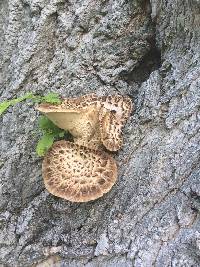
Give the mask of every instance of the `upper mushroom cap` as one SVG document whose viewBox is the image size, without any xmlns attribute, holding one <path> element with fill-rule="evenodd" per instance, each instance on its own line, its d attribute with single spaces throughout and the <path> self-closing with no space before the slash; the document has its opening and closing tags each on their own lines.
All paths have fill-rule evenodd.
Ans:
<svg viewBox="0 0 200 267">
<path fill-rule="evenodd" d="M 97 149 L 102 143 L 109 151 L 115 151 L 119 150 L 123 143 L 122 134 L 122 130 L 132 110 L 132 102 L 130 98 L 126 96 L 119 95 L 105 96 L 99 97 L 94 94 L 92 94 L 74 98 L 64 99 L 60 105 L 43 104 L 39 105 L 37 109 L 42 112 L 59 127 L 69 131 L 75 138 L 74 142 L 88 147 Z"/>
<path fill-rule="evenodd" d="M 108 154 L 102 151 L 97 151 L 66 141 L 59 141 L 54 143 L 51 149 L 47 152 L 42 165 L 42 171 L 45 185 L 48 191 L 54 195 L 68 200 L 74 202 L 85 202 L 97 199 L 110 190 L 115 183 L 117 178 L 117 166 L 115 160 Z"/>
<path fill-rule="evenodd" d="M 91 140 L 98 130 L 98 111 L 96 107 L 96 103 L 92 105 L 91 102 L 91 97 L 87 96 L 86 101 L 84 97 L 68 99 L 64 99 L 60 105 L 45 104 L 41 104 L 36 108 L 43 113 L 56 125 L 60 128 L 69 131 L 75 139 L 74 141 L 81 144 L 81 140 L 85 145 Z M 100 134 L 97 139 L 100 144 Z M 90 105 L 86 104 L 90 98 Z"/>
</svg>

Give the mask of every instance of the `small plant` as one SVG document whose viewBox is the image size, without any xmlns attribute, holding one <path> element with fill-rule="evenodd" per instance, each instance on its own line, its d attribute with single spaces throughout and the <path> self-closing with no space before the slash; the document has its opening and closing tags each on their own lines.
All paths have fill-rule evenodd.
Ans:
<svg viewBox="0 0 200 267">
<path fill-rule="evenodd" d="M 44 102 L 54 104 L 60 104 L 61 102 L 59 95 L 55 93 L 50 93 L 45 96 L 41 96 L 32 94 L 33 93 L 29 93 L 21 97 L 10 100 L 5 101 L 1 103 L 0 104 L 0 115 L 8 109 L 9 107 L 14 105 L 18 103 L 29 99 L 33 101 L 35 103 L 39 103 Z"/>
<path fill-rule="evenodd" d="M 39 129 L 42 131 L 43 135 L 41 139 L 39 141 L 36 148 L 36 153 L 37 151 L 38 156 L 44 156 L 44 155 L 47 151 L 53 144 L 54 140 L 65 136 L 65 131 L 59 128 L 50 121 L 47 117 L 43 116 L 41 116 L 39 120 Z"/>
<path fill-rule="evenodd" d="M 59 128 L 50 121 L 47 117 L 43 116 L 42 115 L 39 119 L 39 129 L 42 133 L 42 137 L 41 138 L 38 142 L 36 149 L 36 154 L 37 152 L 38 156 L 43 156 L 52 145 L 55 139 L 57 139 L 64 136 L 65 132 L 65 131 Z M 54 93 L 50 93 L 44 96 L 35 95 L 31 93 L 29 93 L 21 97 L 5 101 L 1 103 L 0 104 L 0 115 L 2 115 L 9 107 L 21 102 L 29 99 L 35 103 L 41 103 L 60 104 L 61 100 L 58 94 Z"/>
<path fill-rule="evenodd" d="M 36 97 L 32 94 L 31 93 L 27 94 L 24 96 L 10 100 L 5 101 L 1 103 L 0 104 L 0 115 L 6 111 L 9 107 L 14 105 L 27 99 L 32 99 L 30 98 Z"/>
</svg>

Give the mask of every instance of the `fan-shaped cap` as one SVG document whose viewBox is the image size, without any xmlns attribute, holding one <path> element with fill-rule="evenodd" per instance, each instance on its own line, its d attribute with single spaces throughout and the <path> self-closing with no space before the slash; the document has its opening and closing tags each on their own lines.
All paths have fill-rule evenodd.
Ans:
<svg viewBox="0 0 200 267">
<path fill-rule="evenodd" d="M 94 94 L 90 94 L 79 97 L 63 99 L 62 103 L 60 105 L 42 104 L 37 107 L 38 110 L 42 112 L 59 127 L 69 131 L 73 135 L 75 143 L 91 148 L 97 149 L 101 148 L 102 143 L 109 151 L 116 151 L 120 149 L 123 143 L 122 134 L 122 130 L 132 110 L 132 102 L 129 97 L 120 95 L 114 95 L 98 97 Z"/>
<path fill-rule="evenodd" d="M 113 96 L 102 97 L 101 104 L 101 108 L 99 114 L 100 128 L 101 140 L 103 144 L 108 150 L 112 151 L 116 151 L 120 149 L 123 143 L 122 130 L 126 122 L 129 117 L 132 110 L 133 106 L 131 99 L 127 96 L 117 95 L 111 95 Z"/>
<path fill-rule="evenodd" d="M 80 145 L 83 145 L 91 148 L 98 149 L 101 145 L 99 126 L 99 113 L 97 107 L 97 95 L 92 94 L 74 98 L 70 98 L 64 99 L 60 105 L 55 105 L 43 103 L 36 107 L 38 110 L 43 113 L 56 125 L 60 128 L 66 130 L 70 132 L 74 138 L 74 142 Z"/>
<path fill-rule="evenodd" d="M 97 151 L 66 141 L 59 141 L 54 143 L 51 149 L 47 153 L 44 159 L 42 167 L 43 176 L 45 185 L 48 191 L 54 195 L 68 200 L 74 202 L 85 202 L 97 199 L 109 191 L 115 183 L 117 178 L 117 166 L 115 160 L 108 154 L 102 151 Z"/>
</svg>

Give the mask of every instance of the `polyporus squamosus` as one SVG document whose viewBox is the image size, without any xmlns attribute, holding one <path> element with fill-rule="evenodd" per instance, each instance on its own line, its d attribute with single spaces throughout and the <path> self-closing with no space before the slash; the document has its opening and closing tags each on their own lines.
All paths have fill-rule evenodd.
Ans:
<svg viewBox="0 0 200 267">
<path fill-rule="evenodd" d="M 108 192 L 116 181 L 117 177 L 117 166 L 115 161 L 109 154 L 102 151 L 97 151 L 63 140 L 54 143 L 52 147 L 48 152 L 44 159 L 42 168 L 44 181 L 47 190 L 54 195 L 68 200 L 74 202 L 85 202 L 97 199 L 103 195 L 103 194 Z"/>
<path fill-rule="evenodd" d="M 99 97 L 93 94 L 69 99 L 64 99 L 60 105 L 43 104 L 39 105 L 37 109 L 43 113 L 60 128 L 69 131 L 72 135 L 74 139 L 74 143 L 63 141 L 56 142 L 46 155 L 43 162 L 43 176 L 46 188 L 54 195 L 64 198 L 73 202 L 86 202 L 101 197 L 104 193 L 108 192 L 116 181 L 117 175 L 117 168 L 115 160 L 107 153 L 102 150 L 103 146 L 110 151 L 115 151 L 119 150 L 123 143 L 122 134 L 122 129 L 130 115 L 132 108 L 132 103 L 129 97 L 120 95 L 106 96 Z"/>
<path fill-rule="evenodd" d="M 103 144 L 108 150 L 113 151 L 119 150 L 123 143 L 122 136 L 122 129 L 130 115 L 132 108 L 132 103 L 130 98 L 126 96 L 116 95 L 99 97 L 93 94 L 87 95 L 76 98 L 66 99 L 59 105 L 43 104 L 39 105 L 38 110 L 43 113 L 60 128 L 69 131 L 72 135 L 74 139 L 74 143 L 88 147 L 98 149 Z"/>
</svg>

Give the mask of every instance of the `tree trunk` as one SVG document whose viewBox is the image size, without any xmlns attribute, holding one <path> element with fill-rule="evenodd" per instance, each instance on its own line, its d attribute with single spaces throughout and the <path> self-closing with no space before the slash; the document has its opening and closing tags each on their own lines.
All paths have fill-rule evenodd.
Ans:
<svg viewBox="0 0 200 267">
<path fill-rule="evenodd" d="M 99 95 L 119 93 L 131 96 L 135 105 L 132 115 L 124 130 L 124 146 L 115 156 L 119 166 L 118 182 L 109 193 L 95 201 L 79 204 L 72 203 L 53 196 L 46 191 L 41 174 L 41 159 L 35 154 L 35 148 L 39 135 L 37 128 L 38 114 L 30 101 L 20 103 L 12 107 L 0 117 L 1 138 L 0 142 L 1 214 L 1 233 L 0 260 L 1 266 L 79 266 L 93 267 L 158 266 L 200 266 L 200 222 L 199 218 L 200 202 L 200 187 L 199 183 L 200 171 L 200 60 L 200 0 L 103 0 L 0 0 L 0 85 L 1 101 L 23 95 L 28 92 L 43 94 L 52 91 L 67 97 L 77 96 L 93 92 Z"/>
</svg>

